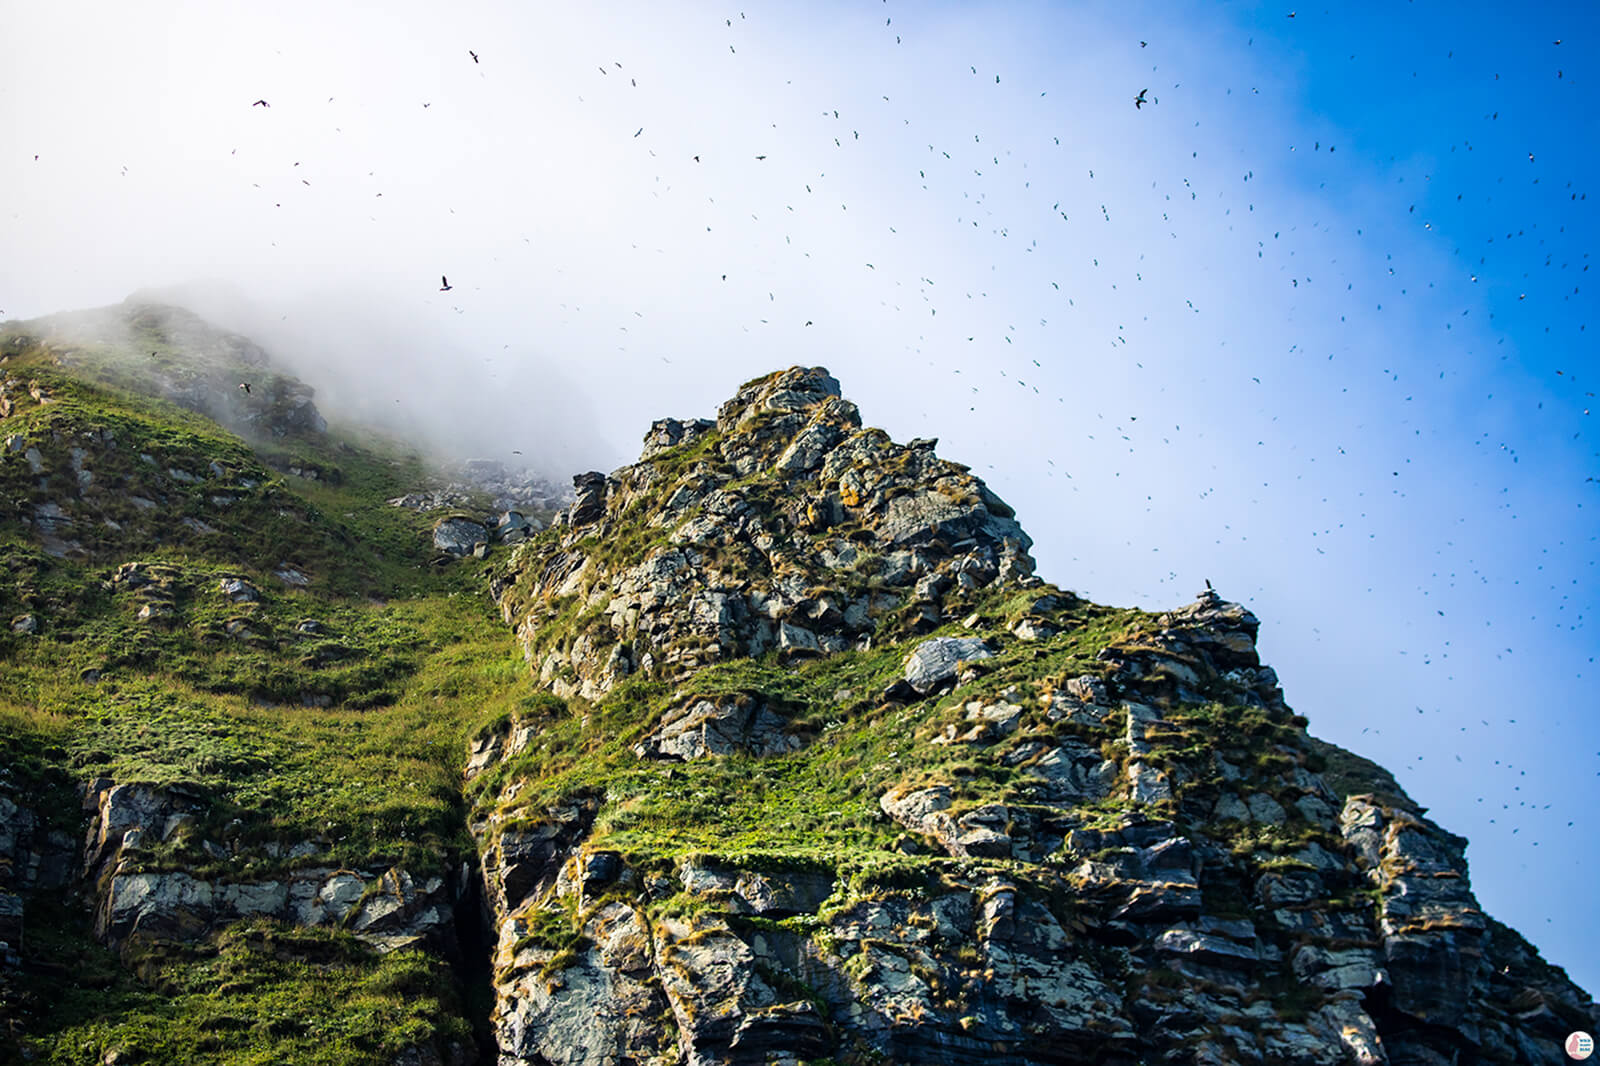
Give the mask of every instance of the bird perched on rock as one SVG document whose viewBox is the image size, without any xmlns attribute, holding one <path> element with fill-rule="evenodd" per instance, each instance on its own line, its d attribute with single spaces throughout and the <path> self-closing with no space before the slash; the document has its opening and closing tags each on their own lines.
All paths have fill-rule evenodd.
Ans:
<svg viewBox="0 0 1600 1066">
<path fill-rule="evenodd" d="M 1146 98 L 1148 92 L 1148 88 L 1144 88 L 1134 99 L 1136 109 L 1142 108 L 1143 103 L 1148 102 Z"/>
</svg>

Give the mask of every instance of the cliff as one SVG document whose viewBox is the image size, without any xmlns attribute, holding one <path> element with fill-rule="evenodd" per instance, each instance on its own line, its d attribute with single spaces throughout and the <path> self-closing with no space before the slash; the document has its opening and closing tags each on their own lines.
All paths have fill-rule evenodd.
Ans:
<svg viewBox="0 0 1600 1066">
<path fill-rule="evenodd" d="M 1312 737 L 1256 649 L 1257 618 L 1211 591 L 1164 614 L 1103 607 L 1038 578 L 1018 519 L 969 469 L 867 427 L 826 370 L 796 368 L 748 383 L 710 419 L 655 422 L 635 465 L 577 477 L 570 503 L 483 465 L 447 476 L 386 442 L 329 429 L 318 415 L 218 423 L 218 406 L 138 368 L 132 343 L 62 341 L 37 323 L 1 330 L 0 653 L 8 662 L 0 694 L 0 1002 L 10 1054 L 39 1062 L 596 1063 L 1560 1063 L 1566 1033 L 1600 1025 L 1592 999 L 1476 904 L 1460 839 L 1430 821 L 1381 767 Z M 167 336 L 174 365 L 246 351 L 265 380 L 271 360 L 171 311 L 123 308 L 120 321 L 186 322 Z M 286 375 L 273 397 L 311 395 Z"/>
</svg>

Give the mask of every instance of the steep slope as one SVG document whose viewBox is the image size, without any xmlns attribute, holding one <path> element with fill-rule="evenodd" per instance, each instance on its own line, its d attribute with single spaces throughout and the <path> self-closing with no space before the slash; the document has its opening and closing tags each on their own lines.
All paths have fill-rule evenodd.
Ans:
<svg viewBox="0 0 1600 1066">
<path fill-rule="evenodd" d="M 470 888 L 471 841 L 464 831 L 459 784 L 465 736 L 526 693 L 509 638 L 484 608 L 474 560 L 443 567 L 430 542 L 436 500 L 481 523 L 491 511 L 487 493 L 442 479 L 404 449 L 363 435 L 328 435 L 304 385 L 272 367 L 264 352 L 177 309 L 134 304 L 0 329 L 0 730 L 0 1058 L 69 1063 L 462 1062 L 475 1058 L 454 911 Z"/>
<path fill-rule="evenodd" d="M 1555 1063 L 1567 1031 L 1597 1026 L 1593 1002 L 1473 900 L 1461 840 L 1435 825 L 1377 765 L 1312 738 L 1255 650 L 1256 618 L 1213 594 L 1162 615 L 1100 606 L 1038 579 L 1017 517 L 966 468 L 864 426 L 826 370 L 796 368 L 748 383 L 710 420 L 656 422 L 638 464 L 578 478 L 570 506 L 551 514 L 552 490 L 481 462 L 447 477 L 398 444 L 323 424 L 309 390 L 253 345 L 176 309 L 134 303 L 0 328 L 0 890 L 0 1057 L 66 1063 L 471 1063 L 1064 1062 Z"/>
<path fill-rule="evenodd" d="M 1311 738 L 1256 650 L 1257 619 L 1208 590 L 1195 604 L 1159 615 L 1096 606 L 1036 578 L 1014 515 L 964 468 L 935 457 L 932 441 L 900 446 L 862 424 L 826 371 L 794 369 L 749 383 L 710 421 L 655 423 L 639 464 L 576 479 L 578 498 L 563 520 L 515 551 L 490 584 L 538 679 L 566 702 L 503 721 L 479 737 L 466 773 L 497 937 L 494 1022 L 504 1064 L 769 1061 L 1342 1063 L 1559 1062 L 1566 1032 L 1595 1026 L 1594 1003 L 1476 905 L 1460 840 L 1429 821 L 1380 768 Z"/>
</svg>

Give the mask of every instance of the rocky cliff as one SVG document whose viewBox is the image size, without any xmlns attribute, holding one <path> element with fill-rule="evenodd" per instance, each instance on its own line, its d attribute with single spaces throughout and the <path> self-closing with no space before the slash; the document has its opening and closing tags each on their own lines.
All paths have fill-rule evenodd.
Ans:
<svg viewBox="0 0 1600 1066">
<path fill-rule="evenodd" d="M 1017 517 L 967 468 L 867 427 L 826 370 L 796 368 L 748 383 L 710 419 L 656 422 L 635 465 L 577 477 L 571 498 L 482 465 L 445 476 L 381 442 L 348 440 L 301 415 L 272 427 L 227 421 L 109 342 L 74 358 L 38 322 L 0 332 L 7 409 L 0 418 L 0 656 L 0 1057 L 64 1063 L 861 1063 L 1560 1063 L 1564 1035 L 1600 1024 L 1592 1000 L 1476 904 L 1460 839 L 1435 825 L 1377 765 L 1313 738 L 1256 650 L 1257 618 L 1212 592 L 1161 614 L 1099 606 L 1038 577 Z M 174 365 L 247 349 L 161 310 Z"/>
</svg>

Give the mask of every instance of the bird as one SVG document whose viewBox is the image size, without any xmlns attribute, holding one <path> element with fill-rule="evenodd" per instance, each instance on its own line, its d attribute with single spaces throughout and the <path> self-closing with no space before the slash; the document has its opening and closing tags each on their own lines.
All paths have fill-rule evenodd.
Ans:
<svg viewBox="0 0 1600 1066">
<path fill-rule="evenodd" d="M 451 291 L 452 287 L 449 284 L 446 276 L 441 275 L 441 287 L 439 291 Z"/>
<path fill-rule="evenodd" d="M 251 391 L 251 385 L 246 382 L 238 384 L 238 388 L 243 391 L 247 395 L 249 395 Z"/>
<path fill-rule="evenodd" d="M 270 104 L 264 99 L 259 99 L 250 106 L 257 107 L 270 108 Z"/>
<path fill-rule="evenodd" d="M 479 62 L 479 59 L 475 52 L 469 49 L 469 54 L 475 64 Z"/>
<path fill-rule="evenodd" d="M 1207 577 L 1205 580 L 1205 585 L 1208 590 L 1213 590 L 1212 584 Z"/>
<path fill-rule="evenodd" d="M 1147 88 L 1142 90 L 1134 99 L 1136 109 L 1142 108 L 1142 104 L 1147 102 L 1146 97 L 1148 90 Z"/>
</svg>

